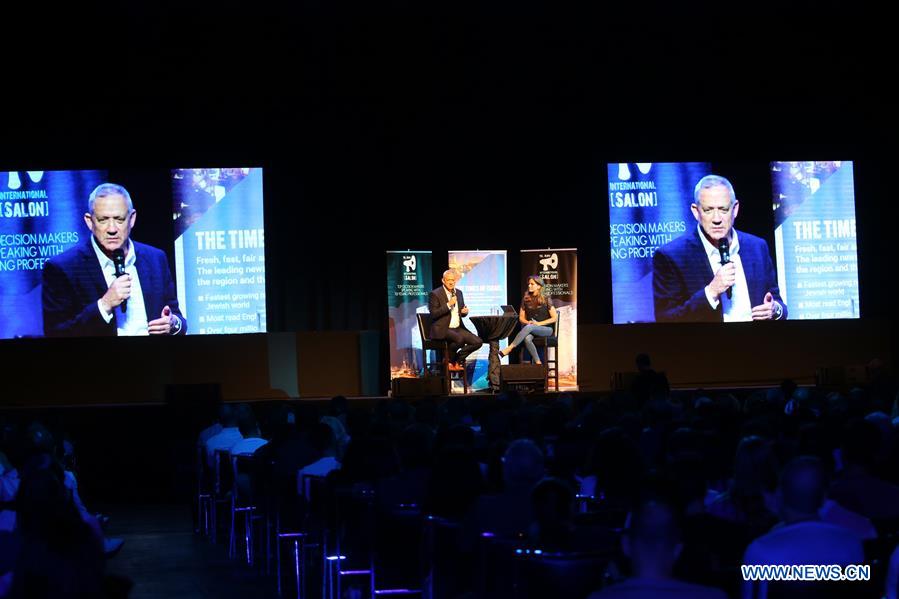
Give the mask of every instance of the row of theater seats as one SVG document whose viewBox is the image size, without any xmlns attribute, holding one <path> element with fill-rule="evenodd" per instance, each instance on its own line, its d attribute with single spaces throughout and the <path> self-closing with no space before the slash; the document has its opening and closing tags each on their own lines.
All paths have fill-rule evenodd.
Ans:
<svg viewBox="0 0 899 599">
<path fill-rule="evenodd" d="M 217 543 L 226 529 L 229 555 L 276 577 L 279 594 L 332 599 L 346 596 L 347 588 L 363 589 L 363 595 L 416 595 L 432 597 L 454 597 L 473 587 L 481 597 L 583 597 L 606 584 L 624 560 L 618 548 L 618 536 L 626 514 L 620 510 L 602 509 L 593 498 L 579 498 L 579 520 L 585 532 L 599 541 L 591 551 L 552 551 L 530 544 L 522 535 L 507 537 L 481 530 L 474 547 L 467 546 L 461 521 L 426 514 L 417 504 L 382 504 L 371 485 L 340 486 L 332 477 L 305 476 L 302 481 L 303 495 L 292 489 L 279 489 L 270 475 L 272 465 L 255 456 L 232 455 L 217 449 L 213 468 L 208 467 L 202 447 L 197 452 L 197 532 Z"/>
</svg>

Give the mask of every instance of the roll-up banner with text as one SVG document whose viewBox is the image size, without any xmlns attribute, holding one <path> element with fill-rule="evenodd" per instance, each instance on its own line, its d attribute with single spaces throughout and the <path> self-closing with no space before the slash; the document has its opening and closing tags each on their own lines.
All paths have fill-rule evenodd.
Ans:
<svg viewBox="0 0 899 599">
<path fill-rule="evenodd" d="M 496 314 L 501 306 L 507 304 L 507 252 L 503 250 L 486 251 L 477 250 L 473 251 L 449 251 L 448 256 L 449 268 L 454 270 L 460 275 L 456 288 L 462 290 L 466 306 L 470 309 L 467 317 Z M 472 390 L 480 390 L 489 387 L 488 372 L 489 345 L 485 342 L 479 351 L 468 357 L 470 386 Z M 469 318 L 462 318 L 463 325 L 473 333 L 478 334 Z"/>
<path fill-rule="evenodd" d="M 388 251 L 386 255 L 387 261 L 387 292 L 390 378 L 411 378 L 418 377 L 423 367 L 421 337 L 418 326 L 416 312 L 428 312 L 428 297 L 431 290 L 432 278 L 432 253 L 428 251 Z"/>
<path fill-rule="evenodd" d="M 522 298 L 527 290 L 527 278 L 535 274 L 544 280 L 544 294 L 548 296 L 557 313 L 559 320 L 558 354 L 557 358 L 559 371 L 559 390 L 577 390 L 577 249 L 521 250 L 521 276 Z M 521 297 L 516 308 L 520 309 Z"/>
</svg>

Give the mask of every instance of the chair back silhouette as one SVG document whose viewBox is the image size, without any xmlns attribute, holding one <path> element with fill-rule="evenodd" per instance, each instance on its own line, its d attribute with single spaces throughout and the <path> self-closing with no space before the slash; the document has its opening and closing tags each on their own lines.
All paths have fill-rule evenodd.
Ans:
<svg viewBox="0 0 899 599">
<path fill-rule="evenodd" d="M 211 470 L 208 466 L 205 448 L 201 445 L 197 445 L 195 458 L 196 480 L 197 526 L 195 532 L 200 533 L 206 536 L 210 535 L 213 522 L 212 517 L 214 510 L 214 482 Z"/>
<path fill-rule="evenodd" d="M 462 544 L 463 528 L 461 522 L 432 515 L 426 515 L 424 521 L 424 550 L 426 557 L 425 573 L 423 578 L 424 594 L 429 597 L 456 597 L 471 590 L 474 582 L 472 574 L 475 556 L 470 552 L 464 551 Z"/>
<path fill-rule="evenodd" d="M 424 533 L 424 523 L 420 507 L 415 504 L 386 504 L 379 503 L 374 515 L 372 573 L 372 586 L 376 594 L 400 594 L 420 594 L 423 574 L 425 566 L 422 548 Z"/>
<path fill-rule="evenodd" d="M 537 549 L 517 548 L 515 556 L 515 598 L 538 598 L 554 596 L 563 597 L 585 597 L 603 586 L 607 566 L 612 556 L 606 552 L 562 552 L 544 553 Z"/>
<path fill-rule="evenodd" d="M 230 462 L 230 452 L 226 449 L 216 449 L 213 454 L 212 479 L 212 487 L 213 497 L 211 503 L 211 521 L 212 526 L 211 535 L 211 539 L 213 543 L 217 542 L 218 524 L 218 505 L 227 505 L 231 503 L 231 491 L 233 484 L 233 473 Z"/>
<path fill-rule="evenodd" d="M 231 504 L 231 517 L 229 547 L 229 557 L 235 558 L 238 532 L 236 528 L 236 515 L 242 515 L 244 520 L 244 539 L 246 559 L 247 563 L 252 565 L 254 560 L 254 521 L 258 519 L 255 498 L 255 492 L 258 487 L 257 474 L 257 462 L 253 455 L 231 455 L 230 460 L 232 479 Z"/>
</svg>

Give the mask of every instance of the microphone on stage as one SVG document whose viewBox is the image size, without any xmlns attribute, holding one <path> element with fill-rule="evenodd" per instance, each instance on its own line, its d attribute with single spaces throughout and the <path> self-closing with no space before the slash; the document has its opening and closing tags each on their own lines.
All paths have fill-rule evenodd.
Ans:
<svg viewBox="0 0 899 599">
<path fill-rule="evenodd" d="M 122 249 L 117 249 L 112 252 L 112 257 L 115 269 L 115 277 L 117 278 L 126 274 L 125 269 L 125 256 Z M 125 313 L 127 308 L 127 299 L 122 301 L 121 306 L 122 312 Z"/>
<path fill-rule="evenodd" d="M 730 262 L 729 249 L 729 243 L 726 237 L 719 240 L 719 245 L 718 247 L 720 256 L 720 260 L 722 267 L 726 264 Z M 728 287 L 727 291 L 726 291 L 728 299 L 732 299 L 732 287 Z"/>
</svg>

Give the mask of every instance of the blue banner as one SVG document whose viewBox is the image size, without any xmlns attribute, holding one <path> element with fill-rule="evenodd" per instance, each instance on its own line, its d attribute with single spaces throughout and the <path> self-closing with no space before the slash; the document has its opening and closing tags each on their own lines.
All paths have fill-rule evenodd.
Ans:
<svg viewBox="0 0 899 599">
<path fill-rule="evenodd" d="M 105 171 L 14 171 L 0 173 L 0 315 L 0 338 L 43 336 L 41 302 L 41 274 L 44 262 L 70 248 L 85 236 L 90 234 L 82 216 L 87 212 L 88 197 L 92 190 L 106 179 Z"/>
<path fill-rule="evenodd" d="M 652 282 L 652 258 L 656 249 L 684 233 L 690 227 L 696 227 L 690 208 L 693 198 L 693 189 L 698 180 L 711 172 L 708 163 L 610 163 L 607 168 L 610 224 L 610 243 L 613 307 L 613 323 L 654 322 L 654 312 Z"/>
<path fill-rule="evenodd" d="M 390 378 L 417 378 L 423 367 L 421 334 L 419 330 L 416 312 L 428 312 L 428 299 L 432 283 L 432 253 L 428 251 L 387 251 L 387 289 L 388 325 L 390 356 Z"/>
<path fill-rule="evenodd" d="M 774 192 L 775 240 L 780 292 L 789 307 L 791 319 L 860 318 L 853 164 L 847 161 L 819 161 L 815 162 L 774 162 L 770 164 Z"/>
<path fill-rule="evenodd" d="M 507 304 L 507 255 L 505 249 L 495 251 L 450 251 L 448 255 L 449 268 L 455 270 L 460 277 L 456 287 L 463 291 L 465 303 L 469 310 L 468 317 L 475 316 L 497 314 L 501 306 Z M 469 364 L 474 363 L 474 369 L 470 377 L 470 387 L 474 390 L 489 388 L 488 371 L 489 344 L 484 343 L 478 352 L 471 355 L 468 359 Z M 463 318 L 462 322 L 466 328 L 477 336 L 477 332 L 469 318 Z"/>
<path fill-rule="evenodd" d="M 265 257 L 265 243 L 263 213 L 263 172 L 261 168 L 233 168 L 229 169 L 181 169 L 172 171 L 177 290 L 182 311 L 191 323 L 189 334 L 224 334 L 266 332 Z"/>
</svg>

